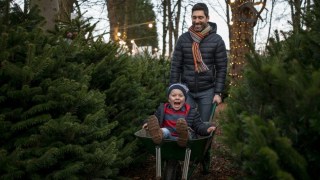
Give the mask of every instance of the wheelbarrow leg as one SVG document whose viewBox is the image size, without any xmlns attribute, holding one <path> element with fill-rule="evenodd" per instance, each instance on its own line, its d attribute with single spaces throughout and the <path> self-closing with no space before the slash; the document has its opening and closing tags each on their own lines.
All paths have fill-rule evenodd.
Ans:
<svg viewBox="0 0 320 180">
<path fill-rule="evenodd" d="M 190 160 L 191 150 L 190 148 L 186 148 L 184 163 L 182 175 L 182 180 L 187 180 L 188 171 L 189 165 Z"/>
<path fill-rule="evenodd" d="M 159 180 L 161 179 L 161 150 L 160 146 L 157 146 L 155 147 L 156 151 L 156 179 Z"/>
</svg>

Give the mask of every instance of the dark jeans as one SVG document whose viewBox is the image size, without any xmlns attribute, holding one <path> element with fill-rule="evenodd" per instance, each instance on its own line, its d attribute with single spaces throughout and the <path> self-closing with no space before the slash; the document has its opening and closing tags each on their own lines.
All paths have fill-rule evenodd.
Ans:
<svg viewBox="0 0 320 180">
<path fill-rule="evenodd" d="M 189 104 L 193 107 L 198 108 L 202 121 L 207 122 L 209 122 L 211 113 L 212 107 L 213 103 L 212 105 L 213 99 L 214 91 L 212 88 L 210 89 L 196 93 L 189 92 L 188 95 L 187 99 L 187 103 Z"/>
</svg>

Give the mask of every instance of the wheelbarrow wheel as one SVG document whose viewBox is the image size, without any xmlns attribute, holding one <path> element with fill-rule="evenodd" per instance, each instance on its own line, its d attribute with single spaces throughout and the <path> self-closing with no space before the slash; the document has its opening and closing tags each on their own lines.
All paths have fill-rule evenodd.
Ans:
<svg viewBox="0 0 320 180">
<path fill-rule="evenodd" d="M 179 161 L 175 160 L 168 160 L 165 162 L 164 171 L 164 176 L 163 174 L 164 180 L 176 180 L 181 179 L 181 173 L 182 175 L 181 167 Z"/>
</svg>

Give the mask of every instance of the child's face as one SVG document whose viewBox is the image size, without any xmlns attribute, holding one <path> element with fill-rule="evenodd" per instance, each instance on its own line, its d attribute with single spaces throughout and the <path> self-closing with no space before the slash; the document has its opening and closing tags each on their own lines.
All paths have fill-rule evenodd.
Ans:
<svg viewBox="0 0 320 180">
<path fill-rule="evenodd" d="M 173 89 L 170 93 L 168 99 L 169 103 L 170 103 L 174 110 L 178 110 L 182 108 L 185 102 L 185 97 L 182 91 L 178 89 Z"/>
</svg>

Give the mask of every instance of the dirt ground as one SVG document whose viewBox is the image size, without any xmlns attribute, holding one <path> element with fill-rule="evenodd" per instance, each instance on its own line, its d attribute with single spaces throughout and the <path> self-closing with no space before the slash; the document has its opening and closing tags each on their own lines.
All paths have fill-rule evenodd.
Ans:
<svg viewBox="0 0 320 180">
<path fill-rule="evenodd" d="M 224 157 L 219 153 L 213 153 L 211 161 L 211 167 L 210 171 L 207 175 L 202 174 L 201 166 L 199 165 L 195 170 L 191 178 L 189 179 L 196 180 L 225 180 L 231 178 L 229 177 L 234 177 L 239 174 L 239 170 L 231 168 L 229 160 Z M 148 159 L 145 164 L 138 168 L 132 168 L 123 175 L 127 178 L 135 180 L 151 180 L 155 179 L 156 172 L 155 168 L 156 164 L 155 163 L 156 161 L 154 156 L 150 155 Z M 226 105 L 221 103 L 216 109 L 215 114 L 215 121 L 219 124 L 219 117 L 221 112 L 225 109 Z M 218 144 L 213 138 L 212 148 L 213 152 L 223 151 L 225 147 L 221 144 Z M 215 134 L 215 137 L 221 135 L 222 131 L 218 128 Z"/>
<path fill-rule="evenodd" d="M 211 162 L 211 169 L 209 173 L 209 174 L 204 175 L 201 170 L 201 166 L 199 165 L 195 170 L 191 178 L 189 179 L 196 180 L 226 180 L 239 174 L 239 173 L 236 169 L 232 169 L 230 166 L 230 162 L 226 159 L 224 157 L 220 157 L 216 155 L 213 155 Z M 156 175 L 155 163 L 156 161 L 154 156 L 150 156 L 146 163 L 144 164 L 139 168 L 134 168 L 129 170 L 123 175 L 127 178 L 134 180 L 154 180 Z"/>
</svg>

